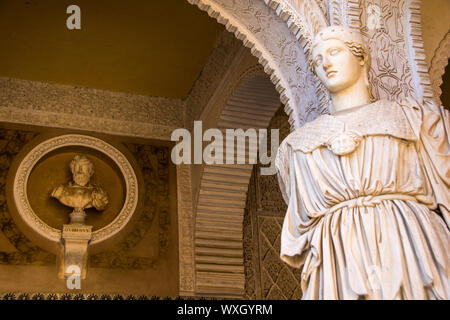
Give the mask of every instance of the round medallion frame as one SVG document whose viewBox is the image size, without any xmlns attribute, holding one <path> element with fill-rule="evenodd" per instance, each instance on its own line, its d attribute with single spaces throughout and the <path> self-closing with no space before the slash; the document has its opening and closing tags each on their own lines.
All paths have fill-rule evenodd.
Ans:
<svg viewBox="0 0 450 320">
<path fill-rule="evenodd" d="M 63 230 L 59 230 L 48 225 L 37 216 L 30 204 L 27 195 L 27 190 L 28 180 L 33 169 L 39 160 L 49 153 L 60 148 L 78 146 L 99 151 L 108 157 L 116 164 L 124 178 L 126 191 L 125 200 L 123 205 L 120 211 L 113 221 L 107 225 L 93 232 L 90 245 L 96 245 L 118 234 L 127 225 L 136 209 L 138 202 L 138 180 L 135 171 L 125 155 L 112 145 L 98 138 L 90 136 L 77 134 L 67 134 L 51 138 L 40 143 L 33 148 L 27 153 L 18 166 L 14 179 L 13 186 L 13 196 L 15 205 L 20 216 L 24 223 L 40 236 L 53 243 L 60 243 Z"/>
</svg>

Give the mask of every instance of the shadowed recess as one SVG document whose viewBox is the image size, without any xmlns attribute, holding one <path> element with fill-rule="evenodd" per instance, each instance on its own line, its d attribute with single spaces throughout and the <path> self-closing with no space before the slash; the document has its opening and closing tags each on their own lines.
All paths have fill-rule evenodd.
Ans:
<svg viewBox="0 0 450 320">
<path fill-rule="evenodd" d="M 211 51 L 216 45 L 219 37 L 224 28 L 197 8 L 182 0 L 147 1 L 133 0 L 124 1 L 114 0 L 80 0 L 76 1 L 58 0 L 0 0 L 0 77 L 8 77 L 139 94 L 185 99 L 191 89 Z M 67 6 L 77 4 L 81 10 L 81 30 L 69 30 L 66 25 L 66 20 L 71 15 L 66 13 Z"/>
</svg>

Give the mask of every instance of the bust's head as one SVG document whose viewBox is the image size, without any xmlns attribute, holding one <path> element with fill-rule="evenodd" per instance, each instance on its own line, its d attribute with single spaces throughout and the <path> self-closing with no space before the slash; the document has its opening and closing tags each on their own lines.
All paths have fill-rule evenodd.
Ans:
<svg viewBox="0 0 450 320">
<path fill-rule="evenodd" d="M 316 36 L 313 42 L 312 51 L 311 68 L 328 90 L 332 93 L 338 92 L 350 87 L 359 81 L 364 81 L 368 89 L 368 73 L 370 66 L 370 56 L 360 33 L 341 26 L 333 26 L 322 29 Z"/>
<path fill-rule="evenodd" d="M 93 164 L 86 156 L 82 155 L 76 155 L 70 163 L 70 169 L 73 175 L 73 179 L 76 184 L 81 186 L 85 186 L 89 183 L 90 179 L 94 172 L 94 168 Z"/>
</svg>

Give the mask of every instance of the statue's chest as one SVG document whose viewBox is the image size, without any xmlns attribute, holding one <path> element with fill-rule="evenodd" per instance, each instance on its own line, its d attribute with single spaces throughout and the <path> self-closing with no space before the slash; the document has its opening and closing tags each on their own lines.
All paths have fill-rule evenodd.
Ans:
<svg viewBox="0 0 450 320">
<path fill-rule="evenodd" d="M 79 207 L 83 207 L 91 201 L 92 197 L 93 188 L 89 188 L 75 187 L 71 186 L 73 187 L 66 187 L 63 192 L 63 194 L 64 198 L 74 206 Z"/>
<path fill-rule="evenodd" d="M 298 129 L 287 138 L 287 142 L 295 150 L 299 150 L 305 153 L 309 153 L 320 147 L 326 147 L 335 154 L 339 156 L 349 154 L 356 150 L 359 145 L 361 140 L 366 136 L 370 136 L 389 135 L 407 141 L 414 141 L 417 139 L 408 122 L 400 106 L 394 103 L 385 101 L 379 101 L 359 110 L 340 116 L 324 115 L 313 121 Z"/>
</svg>

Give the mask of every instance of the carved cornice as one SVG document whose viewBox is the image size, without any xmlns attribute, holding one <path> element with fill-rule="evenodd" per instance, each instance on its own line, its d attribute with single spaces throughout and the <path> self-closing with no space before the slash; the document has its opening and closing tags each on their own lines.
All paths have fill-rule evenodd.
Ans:
<svg viewBox="0 0 450 320">
<path fill-rule="evenodd" d="M 318 8 L 321 10 L 323 15 L 328 22 L 329 22 L 330 19 L 328 9 L 328 0 L 314 0 L 317 4 Z"/>
<path fill-rule="evenodd" d="M 169 140 L 172 130 L 183 126 L 185 105 L 185 101 L 160 97 L 153 97 L 63 85 L 8 78 L 0 78 L 0 121 L 41 126 L 91 131 L 112 134 Z"/>
<path fill-rule="evenodd" d="M 450 57 L 450 30 L 444 37 L 439 44 L 437 48 L 431 61 L 431 65 L 429 71 L 432 86 L 435 99 L 441 104 L 440 95 L 441 97 L 442 92 L 440 87 L 442 83 L 442 76 L 444 75 L 447 64 Z"/>
<path fill-rule="evenodd" d="M 138 199 L 138 184 L 136 176 L 131 165 L 125 156 L 117 149 L 104 141 L 94 137 L 74 134 L 69 134 L 55 137 L 47 140 L 37 145 L 28 153 L 25 156 L 19 165 L 15 176 L 13 185 L 14 195 L 14 200 L 19 216 L 36 234 L 50 242 L 59 243 L 61 238 L 61 230 L 51 227 L 42 221 L 34 212 L 27 198 L 27 183 L 32 170 L 38 161 L 47 154 L 54 150 L 64 147 L 71 146 L 80 146 L 94 149 L 103 153 L 108 157 L 115 162 L 123 175 L 127 191 L 123 207 L 114 220 L 108 225 L 93 232 L 90 245 L 95 245 L 115 235 L 122 230 L 131 218 L 136 208 Z"/>
<path fill-rule="evenodd" d="M 140 170 L 143 174 L 143 181 L 146 194 L 143 198 L 144 208 L 132 231 L 120 242 L 104 251 L 90 256 L 90 267 L 111 269 L 115 268 L 130 269 L 147 269 L 156 266 L 157 262 L 164 259 L 164 255 L 173 244 L 167 231 L 173 223 L 167 216 L 167 209 L 169 205 L 169 198 L 167 185 L 169 181 L 166 161 L 158 161 L 158 168 L 154 168 L 151 161 L 146 161 L 152 157 L 163 154 L 163 159 L 169 159 L 168 155 L 169 151 L 166 147 L 149 148 L 144 145 L 126 143 L 125 145 L 137 160 Z M 0 129 L 0 141 L 4 141 L 0 148 L 0 152 L 3 156 L 0 162 L 0 230 L 17 250 L 16 252 L 0 252 L 0 264 L 13 265 L 55 265 L 55 255 L 45 251 L 29 240 L 25 236 L 13 221 L 6 203 L 5 185 L 7 172 L 10 168 L 11 159 L 15 157 L 27 142 L 34 138 L 37 134 L 31 132 Z M 145 257 L 129 255 L 129 251 L 141 242 L 154 223 L 159 224 L 159 248 L 157 256 Z M 158 187 L 156 193 L 153 190 L 155 185 L 161 184 L 165 187 Z"/>
</svg>

